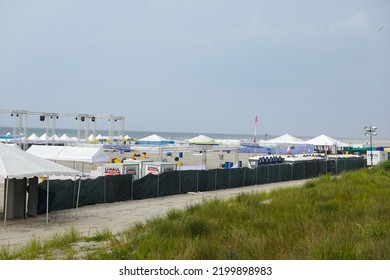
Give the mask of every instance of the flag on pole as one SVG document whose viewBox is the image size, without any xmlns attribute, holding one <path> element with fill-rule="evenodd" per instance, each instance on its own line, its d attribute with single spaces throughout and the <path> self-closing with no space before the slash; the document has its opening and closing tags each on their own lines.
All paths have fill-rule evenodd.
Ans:
<svg viewBox="0 0 390 280">
<path fill-rule="evenodd" d="M 255 131 L 254 135 L 255 133 L 254 138 L 254 143 L 256 143 L 257 133 L 258 120 L 258 116 L 256 116 L 255 119 Z"/>
</svg>

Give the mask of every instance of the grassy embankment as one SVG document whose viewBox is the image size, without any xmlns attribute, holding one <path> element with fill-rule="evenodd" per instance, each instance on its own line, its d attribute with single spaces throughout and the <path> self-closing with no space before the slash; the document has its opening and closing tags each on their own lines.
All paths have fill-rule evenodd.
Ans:
<svg viewBox="0 0 390 280">
<path fill-rule="evenodd" d="M 0 259 L 222 259 L 390 259 L 390 161 L 378 167 L 346 173 L 339 177 L 326 176 L 308 183 L 301 188 L 280 190 L 271 193 L 243 194 L 228 200 L 219 200 L 205 201 L 201 204 L 188 207 L 185 211 L 172 210 L 163 218 L 156 218 L 144 224 L 138 224 L 124 232 L 114 236 L 108 229 L 93 237 L 82 237 L 73 228 L 66 234 L 47 241 L 33 240 L 26 247 L 12 250 L 0 249 Z"/>
</svg>

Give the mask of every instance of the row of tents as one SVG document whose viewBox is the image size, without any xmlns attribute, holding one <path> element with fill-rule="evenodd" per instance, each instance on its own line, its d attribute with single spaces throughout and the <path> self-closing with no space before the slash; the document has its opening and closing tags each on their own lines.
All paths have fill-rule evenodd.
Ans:
<svg viewBox="0 0 390 280">
<path fill-rule="evenodd" d="M 336 146 L 340 148 L 349 147 L 350 145 L 323 134 L 319 136 L 306 141 L 288 134 L 283 135 L 269 140 L 261 140 L 253 144 L 267 147 L 272 146 L 285 145 L 296 146 L 301 145 L 328 146 Z M 28 142 L 32 144 L 49 143 L 53 142 L 59 144 L 78 143 L 84 141 L 91 143 L 102 143 L 110 141 L 106 136 L 99 135 L 95 136 L 92 134 L 86 139 L 81 140 L 76 137 L 70 137 L 66 134 L 59 136 L 56 135 L 50 136 L 45 133 L 39 137 L 34 133 L 27 138 Z M 151 135 L 135 141 L 135 145 L 166 145 L 175 144 L 174 140 L 164 138 L 156 134 Z M 222 142 L 205 135 L 199 135 L 185 141 L 189 144 L 200 145 L 217 145 Z M 14 138 L 9 134 L 8 134 L 1 137 L 2 142 L 13 142 Z M 123 141 L 129 141 L 134 140 L 127 135 L 120 139 Z"/>
<path fill-rule="evenodd" d="M 28 143 L 35 144 L 46 143 L 50 143 L 65 144 L 72 143 L 87 142 L 91 143 L 108 142 L 110 141 L 109 137 L 100 135 L 95 136 L 91 134 L 85 139 L 80 139 L 76 137 L 71 137 L 66 134 L 59 136 L 57 134 L 51 135 L 51 136 L 45 133 L 39 136 L 34 133 L 27 137 Z M 20 139 L 17 137 L 13 136 L 9 133 L 5 134 L 7 135 L 0 136 L 0 142 L 8 143 L 12 143 Z M 127 141 L 132 139 L 127 135 L 121 139 Z M 116 139 L 111 139 L 114 140 Z"/>
<path fill-rule="evenodd" d="M 303 145 L 326 146 L 336 146 L 340 148 L 349 147 L 350 145 L 341 141 L 335 139 L 329 136 L 323 134 L 319 136 L 306 141 L 293 136 L 289 134 L 284 134 L 284 135 L 269 140 L 259 141 L 253 144 L 260 146 L 272 146 L 285 145 L 292 146 Z M 174 144 L 174 141 L 164 138 L 155 134 L 146 137 L 135 142 L 135 144 L 144 144 L 155 145 L 170 144 Z M 188 144 L 211 145 L 219 145 L 220 141 L 211 138 L 205 135 L 199 135 L 186 141 Z"/>
<path fill-rule="evenodd" d="M 326 146 L 331 147 L 336 146 L 342 148 L 351 146 L 349 144 L 345 143 L 342 141 L 337 140 L 331 137 L 324 134 L 321 135 L 311 139 L 305 141 L 289 134 L 286 134 L 269 140 L 263 141 L 259 141 L 258 143 L 260 146 L 265 145 L 281 145 L 279 144 L 295 146 L 296 145 L 305 145 L 307 144 L 317 146 Z"/>
</svg>

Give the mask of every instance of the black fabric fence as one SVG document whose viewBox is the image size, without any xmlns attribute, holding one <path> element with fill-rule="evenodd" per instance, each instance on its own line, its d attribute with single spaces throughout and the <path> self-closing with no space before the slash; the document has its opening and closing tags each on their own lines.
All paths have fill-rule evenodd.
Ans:
<svg viewBox="0 0 390 280">
<path fill-rule="evenodd" d="M 334 160 L 301 162 L 260 165 L 255 169 L 244 168 L 183 171 L 171 171 L 156 175 L 149 175 L 134 181 L 131 175 L 104 176 L 93 179 L 82 180 L 80 189 L 79 206 L 94 205 L 94 204 L 143 199 L 195 192 L 201 192 L 255 185 L 312 178 L 327 174 L 335 175 L 340 173 L 366 167 L 366 161 L 362 158 L 351 158 Z M 49 211 L 68 209 L 76 207 L 79 180 L 50 180 Z M 43 181 L 39 186 L 38 199 L 38 213 L 42 214 L 46 212 L 47 181 Z"/>
</svg>

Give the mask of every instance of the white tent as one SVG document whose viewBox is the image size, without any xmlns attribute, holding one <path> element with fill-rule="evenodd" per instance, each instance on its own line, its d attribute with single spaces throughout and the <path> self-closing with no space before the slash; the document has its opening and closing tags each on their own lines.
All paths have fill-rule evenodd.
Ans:
<svg viewBox="0 0 390 280">
<path fill-rule="evenodd" d="M 41 142 L 45 142 L 49 140 L 49 136 L 45 133 L 43 134 L 39 137 L 39 138 Z"/>
<path fill-rule="evenodd" d="M 108 162 L 109 160 L 109 156 L 107 156 L 104 152 L 102 147 L 80 147 L 66 146 L 58 155 L 58 156 L 57 160 L 70 161 L 83 162 L 87 163 L 91 163 Z"/>
<path fill-rule="evenodd" d="M 207 145 L 214 145 L 218 144 L 215 140 L 205 135 L 199 135 L 195 137 L 188 140 L 187 140 L 189 144 Z"/>
<path fill-rule="evenodd" d="M 80 172 L 53 162 L 41 158 L 18 149 L 16 149 L 0 143 L 0 177 L 6 179 L 5 190 L 5 200 L 4 227 L 6 223 L 7 212 L 7 204 L 8 200 L 7 195 L 9 180 L 7 179 L 13 179 L 32 178 L 36 176 L 51 176 L 55 175 L 76 176 L 80 175 Z M 49 195 L 49 180 L 48 178 L 47 193 L 47 199 L 46 220 L 48 223 Z"/>
<path fill-rule="evenodd" d="M 32 154 L 41 158 L 48 159 L 46 160 L 51 160 L 55 161 L 58 160 L 58 155 L 64 148 L 64 146 L 47 146 L 37 145 L 33 145 L 26 151 L 30 154 Z"/>
<path fill-rule="evenodd" d="M 306 144 L 303 140 L 293 136 L 289 134 L 285 134 L 283 135 L 269 140 L 266 142 L 278 144 L 293 145 Z"/>
<path fill-rule="evenodd" d="M 341 141 L 339 141 L 333 138 L 323 134 L 319 136 L 306 141 L 306 143 L 311 144 L 315 146 L 323 146 L 328 147 L 333 146 L 342 147 L 346 147 L 351 146 Z"/>
<path fill-rule="evenodd" d="M 28 142 L 32 143 L 36 143 L 40 142 L 40 138 L 34 133 L 32 134 L 28 137 Z"/>
<path fill-rule="evenodd" d="M 175 142 L 155 134 L 143 138 L 136 141 L 136 144 L 156 145 L 172 144 Z"/>
<path fill-rule="evenodd" d="M 53 142 L 60 142 L 61 141 L 60 137 L 56 134 L 54 134 L 54 135 L 49 137 L 49 141 L 51 142 L 55 141 Z"/>
<path fill-rule="evenodd" d="M 71 142 L 71 138 L 66 134 L 64 133 L 60 138 L 61 141 L 65 143 Z"/>
<path fill-rule="evenodd" d="M 106 155 L 101 147 L 84 147 L 62 146 L 47 146 L 33 145 L 26 151 L 29 153 L 43 158 L 48 159 L 59 161 L 68 161 L 89 163 L 108 162 L 110 158 Z"/>
</svg>

